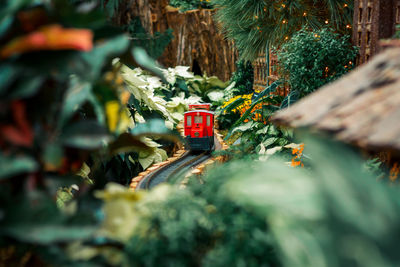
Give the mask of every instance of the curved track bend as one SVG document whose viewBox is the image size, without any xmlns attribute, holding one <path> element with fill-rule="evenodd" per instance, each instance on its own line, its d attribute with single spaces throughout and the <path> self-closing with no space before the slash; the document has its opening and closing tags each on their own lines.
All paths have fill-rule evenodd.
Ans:
<svg viewBox="0 0 400 267">
<path fill-rule="evenodd" d="M 210 158 L 212 156 L 208 153 L 204 152 L 200 154 L 196 154 L 190 151 L 188 151 L 183 154 L 181 158 L 167 165 L 166 165 L 144 177 L 139 183 L 136 190 L 141 190 L 145 189 L 146 190 L 150 189 L 159 184 L 166 181 L 175 176 L 181 175 L 188 171 L 192 167 L 196 166 L 202 162 Z"/>
</svg>

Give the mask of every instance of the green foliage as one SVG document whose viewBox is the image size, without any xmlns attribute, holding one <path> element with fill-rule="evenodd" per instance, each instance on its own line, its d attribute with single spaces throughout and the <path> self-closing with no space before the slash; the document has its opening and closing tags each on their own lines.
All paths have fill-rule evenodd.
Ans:
<svg viewBox="0 0 400 267">
<path fill-rule="evenodd" d="M 200 96 L 204 102 L 212 104 L 212 109 L 214 109 L 221 105 L 224 100 L 224 89 L 228 87 L 228 82 L 221 81 L 218 77 L 214 76 L 209 77 L 204 74 L 203 76 L 194 76 L 192 79 L 188 79 L 187 82 L 188 88 L 191 93 L 192 94 Z"/>
<path fill-rule="evenodd" d="M 239 98 L 223 108 L 217 110 L 218 114 L 218 123 L 229 130 L 225 139 L 231 142 L 235 141 L 231 147 L 226 152 L 228 156 L 236 158 L 249 157 L 257 158 L 261 155 L 263 155 L 266 149 L 270 149 L 278 146 L 282 147 L 292 142 L 292 135 L 290 131 L 285 131 L 269 123 L 268 119 L 275 111 L 279 110 L 281 103 L 288 102 L 288 97 L 284 98 L 274 94 L 281 82 L 277 81 L 268 86 L 265 90 L 258 94 L 253 94 L 250 105 L 246 106 L 246 110 L 241 116 L 231 111 L 243 103 L 243 99 Z M 261 122 L 253 119 L 257 115 L 263 119 Z"/>
<path fill-rule="evenodd" d="M 249 94 L 253 92 L 253 86 L 254 78 L 253 67 L 250 61 L 238 60 L 236 63 L 236 71 L 233 75 L 231 79 L 231 83 L 235 82 L 235 84 L 232 89 L 229 93 L 229 98 L 238 95 Z"/>
<path fill-rule="evenodd" d="M 295 266 L 328 267 L 351 266 L 397 266 L 400 261 L 396 248 L 400 219 L 397 211 L 400 207 L 398 189 L 376 181 L 373 175 L 364 171 L 362 161 L 358 155 L 342 145 L 313 137 L 305 137 L 306 148 L 305 152 L 312 162 L 308 169 L 288 167 L 281 159 L 270 160 L 266 163 L 247 159 L 228 163 L 217 167 L 201 178 L 201 183 L 193 177 L 185 190 L 167 185 L 160 186 L 147 193 L 135 193 L 109 186 L 101 195 L 105 202 L 105 222 L 102 230 L 110 239 L 123 240 L 125 245 L 121 262 L 134 266 L 227 266 Z"/>
<path fill-rule="evenodd" d="M 240 113 L 228 112 L 224 114 L 218 114 L 218 116 L 217 118 L 219 130 L 226 130 L 230 129 L 235 122 L 240 119 Z"/>
<path fill-rule="evenodd" d="M 265 89 L 258 95 L 253 95 L 250 105 L 240 118 L 235 121 L 228 119 L 234 115 L 230 111 L 239 104 L 241 99 L 238 99 L 221 110 L 218 119 L 224 127 L 230 128 L 226 138 L 245 136 L 244 140 L 240 139 L 237 143 L 242 145 L 231 148 L 233 154 L 237 156 L 244 152 L 246 154 L 252 151 L 259 153 L 265 149 L 267 150 L 277 146 L 281 147 L 285 145 L 270 140 L 278 140 L 276 136 L 271 136 L 266 132 L 259 132 L 255 130 L 244 131 L 238 130 L 249 124 L 244 122 L 252 119 L 257 112 L 261 114 L 265 122 L 276 110 L 288 107 L 304 96 L 312 92 L 325 84 L 330 82 L 338 78 L 353 68 L 355 58 L 357 51 L 356 47 L 352 47 L 349 41 L 349 37 L 339 34 L 328 28 L 324 28 L 317 31 L 310 31 L 306 29 L 302 29 L 295 34 L 290 41 L 282 45 L 278 53 L 279 68 L 283 76 L 289 84 L 291 88 L 290 93 L 284 98 L 274 93 L 282 81 L 278 81 L 272 84 Z M 264 147 L 265 140 L 272 141 L 270 145 Z M 286 138 L 286 144 L 292 142 L 291 138 Z M 236 85 L 233 85 L 228 92 L 235 90 Z M 262 104 L 262 108 L 256 109 L 254 108 Z M 283 135 L 278 138 L 285 138 Z"/>
<path fill-rule="evenodd" d="M 125 28 L 130 34 L 136 46 L 144 48 L 147 52 L 150 57 L 157 59 L 162 55 L 165 49 L 173 38 L 172 29 L 169 29 L 162 33 L 157 32 L 153 35 L 148 34 L 143 27 L 139 18 L 134 18 L 129 25 L 125 26 Z"/>
<path fill-rule="evenodd" d="M 221 186 L 227 181 L 223 179 L 216 179 L 204 186 L 198 186 L 189 191 L 185 191 L 169 188 L 164 201 L 144 201 L 144 205 L 138 204 L 139 208 L 137 215 L 138 221 L 133 231 L 133 235 L 128 242 L 126 251 L 130 265 L 154 266 L 158 265 L 167 266 L 224 266 L 228 264 L 239 267 L 241 263 L 246 263 L 246 266 L 259 266 L 263 264 L 269 264 L 273 266 L 278 266 L 275 253 L 271 245 L 271 238 L 266 221 L 262 217 L 258 217 L 251 209 L 244 209 L 233 202 L 229 199 Z M 237 169 L 229 167 L 227 175 L 233 175 Z M 163 195 L 159 192 L 163 190 L 159 188 L 152 194 Z"/>
<path fill-rule="evenodd" d="M 114 17 L 115 15 L 118 11 L 120 7 L 122 0 L 101 0 L 100 2 L 102 7 L 107 11 L 110 17 Z"/>
<path fill-rule="evenodd" d="M 214 0 L 213 3 L 217 10 L 217 18 L 222 25 L 222 29 L 229 39 L 234 40 L 242 58 L 249 60 L 253 60 L 268 47 L 278 47 L 293 36 L 296 32 L 304 26 L 316 30 L 326 25 L 326 21 L 334 28 L 340 31 L 346 29 L 346 25 L 351 23 L 352 19 L 353 1 L 345 0 L 334 0 L 312 1 L 306 0 L 284 1 L 265 1 L 243 0 Z"/>
<path fill-rule="evenodd" d="M 282 148 L 292 142 L 293 136 L 292 131 L 284 130 L 271 124 L 266 124 L 259 122 L 249 121 L 238 125 L 238 126 L 233 128 L 228 134 L 231 139 L 236 140 L 234 144 L 227 150 L 227 156 L 234 158 L 245 158 L 249 157 L 255 159 L 265 158 L 265 153 L 269 153 L 268 149 L 272 149 L 281 148 L 277 151 L 286 152 L 290 150 Z"/>
<path fill-rule="evenodd" d="M 297 91 L 301 97 L 314 91 L 324 85 L 335 80 L 353 68 L 355 64 L 355 58 L 357 54 L 357 48 L 352 46 L 348 36 L 339 34 L 328 28 L 324 28 L 316 31 L 310 31 L 306 29 L 302 29 L 293 36 L 291 40 L 283 45 L 278 54 L 278 59 L 282 73 L 290 85 L 292 91 Z"/>
<path fill-rule="evenodd" d="M 396 27 L 395 34 L 391 37 L 394 39 L 400 39 L 400 26 L 398 25 L 396 25 Z"/>
<path fill-rule="evenodd" d="M 127 104 L 135 105 L 140 101 L 128 92 L 113 61 L 116 56 L 125 64 L 134 65 L 135 61 L 163 77 L 162 71 L 144 51 L 136 47 L 122 30 L 109 25 L 107 18 L 98 8 L 99 3 L 87 5 L 86 1 L 75 1 L 71 4 L 64 0 L 45 1 L 28 0 L 24 1 L 6 1 L 0 8 L 0 12 L 6 20 L 0 31 L 2 43 L 0 69 L 0 148 L 0 178 L 2 182 L 0 189 L 0 249 L 12 247 L 23 253 L 19 257 L 27 253 L 45 263 L 57 266 L 69 266 L 74 265 L 63 249 L 71 242 L 89 241 L 96 244 L 95 232 L 100 219 L 99 201 L 93 198 L 92 189 L 103 187 L 108 180 L 126 184 L 148 164 L 167 158 L 159 143 L 172 147 L 176 136 L 157 121 L 145 116 L 147 125 L 140 125 L 134 132 L 136 110 L 128 111 Z M 148 136 L 169 139 L 155 144 Z M 97 265 L 105 265 L 104 259 L 96 259 Z M 114 7 L 120 1 L 108 1 Z M 9 262 L 8 266 L 17 266 L 17 262 Z M 72 195 L 72 188 L 79 190 Z"/>
<path fill-rule="evenodd" d="M 387 172 L 382 164 L 382 163 L 379 158 L 372 158 L 374 159 L 369 159 L 364 162 L 364 167 L 366 171 L 367 171 L 378 178 L 379 179 L 381 179 L 387 176 Z"/>
<path fill-rule="evenodd" d="M 170 0 L 170 4 L 171 6 L 179 8 L 181 12 L 201 8 L 213 8 L 213 6 L 210 1 L 211 0 Z"/>
<path fill-rule="evenodd" d="M 392 188 L 383 183 L 379 183 L 372 175 L 364 172 L 361 159 L 356 154 L 336 143 L 318 142 L 314 139 L 305 140 L 307 154 L 312 160 L 311 168 L 307 170 L 300 168 L 282 168 L 283 162 L 271 161 L 248 168 L 244 163 L 243 171 L 236 174 L 233 182 L 228 182 L 226 189 L 231 197 L 246 207 L 255 209 L 259 215 L 264 215 L 269 223 L 282 263 L 286 266 L 396 266 L 400 259 L 393 246 L 397 241 L 396 235 L 399 231 L 398 224 L 400 217 L 397 212 L 399 205 L 398 188 Z"/>
</svg>

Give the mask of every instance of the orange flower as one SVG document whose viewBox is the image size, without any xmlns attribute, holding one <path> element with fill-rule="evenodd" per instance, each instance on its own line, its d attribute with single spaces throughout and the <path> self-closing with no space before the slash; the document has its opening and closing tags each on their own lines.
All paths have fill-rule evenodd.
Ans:
<svg viewBox="0 0 400 267">
<path fill-rule="evenodd" d="M 301 160 L 302 155 L 304 148 L 304 144 L 300 144 L 299 148 L 293 148 L 292 151 L 292 155 L 296 155 L 292 158 L 292 161 L 291 166 L 294 167 L 299 166 L 304 167 L 304 165 Z"/>
<path fill-rule="evenodd" d="M 92 31 L 85 29 L 67 29 L 63 28 L 59 25 L 47 25 L 42 27 L 38 30 L 22 37 L 18 37 L 6 44 L 0 51 L 0 57 L 7 58 L 15 54 L 41 50 L 65 50 L 69 49 L 71 50 L 88 51 L 92 49 L 93 45 L 93 35 Z"/>
<path fill-rule="evenodd" d="M 297 160 L 292 159 L 291 164 L 292 167 L 295 167 L 300 165 L 302 163 L 299 161 L 295 161 Z"/>
<path fill-rule="evenodd" d="M 397 179 L 400 172 L 400 167 L 399 167 L 397 162 L 396 162 L 391 169 L 389 174 L 389 178 L 391 181 L 395 181 Z"/>
</svg>

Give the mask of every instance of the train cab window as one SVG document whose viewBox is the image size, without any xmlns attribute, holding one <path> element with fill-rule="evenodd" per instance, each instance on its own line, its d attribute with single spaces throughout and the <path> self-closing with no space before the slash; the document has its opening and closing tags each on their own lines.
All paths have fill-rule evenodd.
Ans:
<svg viewBox="0 0 400 267">
<path fill-rule="evenodd" d="M 202 116 L 195 116 L 194 119 L 194 123 L 198 124 L 196 123 L 200 124 L 203 123 L 203 119 Z"/>
<path fill-rule="evenodd" d="M 187 126 L 191 126 L 192 124 L 192 117 L 191 116 L 187 116 Z"/>
<path fill-rule="evenodd" d="M 207 116 L 207 126 L 210 126 L 211 124 L 211 117 L 209 116 Z"/>
</svg>

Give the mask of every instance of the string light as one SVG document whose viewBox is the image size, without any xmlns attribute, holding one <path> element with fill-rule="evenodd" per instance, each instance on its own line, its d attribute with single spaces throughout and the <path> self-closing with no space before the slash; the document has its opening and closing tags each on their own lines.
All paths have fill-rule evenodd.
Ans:
<svg viewBox="0 0 400 267">
<path fill-rule="evenodd" d="M 285 40 L 288 40 L 290 38 L 287 36 L 286 35 Z"/>
<path fill-rule="evenodd" d="M 348 4 L 344 4 L 344 7 L 348 7 Z"/>
<path fill-rule="evenodd" d="M 287 6 L 284 4 L 282 4 L 282 7 L 285 8 Z"/>
<path fill-rule="evenodd" d="M 285 24 L 286 22 L 286 20 L 283 20 L 282 23 Z"/>
<path fill-rule="evenodd" d="M 258 16 L 256 15 L 253 17 L 256 19 L 258 19 Z"/>
<path fill-rule="evenodd" d="M 325 20 L 325 24 L 328 24 L 330 22 L 327 20 Z"/>
<path fill-rule="evenodd" d="M 351 28 L 351 25 L 348 24 L 347 26 L 346 24 L 346 28 L 349 29 Z"/>
<path fill-rule="evenodd" d="M 306 16 L 308 14 L 305 12 L 304 11 L 303 16 Z"/>
</svg>

